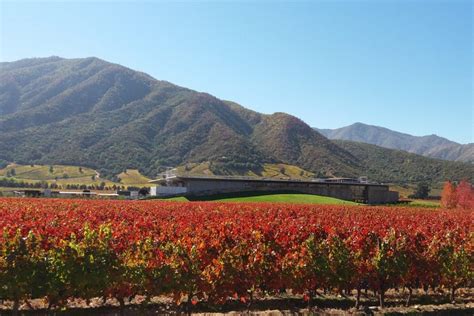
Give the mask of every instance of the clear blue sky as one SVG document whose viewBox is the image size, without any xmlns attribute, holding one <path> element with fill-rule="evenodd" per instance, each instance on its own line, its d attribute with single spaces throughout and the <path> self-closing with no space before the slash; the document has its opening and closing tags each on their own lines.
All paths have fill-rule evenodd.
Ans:
<svg viewBox="0 0 474 316">
<path fill-rule="evenodd" d="M 146 72 L 157 78 L 233 101 L 262 113 L 285 112 L 298 116 L 312 126 L 323 128 L 338 128 L 358 121 L 381 126 L 416 135 L 437 134 L 462 143 L 474 142 L 473 97 L 473 1 L 446 0 L 347 1 L 278 2 L 263 1 L 191 2 L 120 2 L 104 1 L 81 4 L 62 1 L 47 3 L 4 2 L 0 4 L 1 33 L 0 60 L 11 61 L 23 58 L 56 55 L 63 57 L 81 57 L 94 56 Z"/>
</svg>

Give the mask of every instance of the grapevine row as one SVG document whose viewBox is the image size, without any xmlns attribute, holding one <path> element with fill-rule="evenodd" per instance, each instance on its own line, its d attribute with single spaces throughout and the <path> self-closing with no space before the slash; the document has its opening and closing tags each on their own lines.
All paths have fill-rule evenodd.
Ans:
<svg viewBox="0 0 474 316">
<path fill-rule="evenodd" d="M 280 204 L 89 201 L 42 199 L 0 199 L 0 299 L 13 301 L 16 310 L 23 299 L 46 298 L 51 307 L 64 305 L 68 298 L 114 297 L 123 307 L 126 300 L 136 295 L 152 296 L 169 295 L 178 303 L 185 298 L 191 303 L 203 300 L 222 304 L 231 297 L 247 301 L 257 293 L 277 293 L 286 288 L 309 299 L 322 289 L 342 293 L 356 289 L 358 305 L 361 289 L 370 288 L 379 293 L 380 305 L 384 305 L 384 294 L 388 289 L 405 287 L 409 289 L 424 287 L 443 287 L 450 290 L 453 298 L 457 288 L 472 287 L 474 259 L 474 212 L 467 210 L 444 210 L 374 207 L 288 205 Z"/>
</svg>

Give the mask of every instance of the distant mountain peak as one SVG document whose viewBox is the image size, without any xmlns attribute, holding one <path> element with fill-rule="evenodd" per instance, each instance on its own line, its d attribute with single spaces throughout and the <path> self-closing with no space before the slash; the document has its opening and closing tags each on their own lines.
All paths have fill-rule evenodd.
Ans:
<svg viewBox="0 0 474 316">
<path fill-rule="evenodd" d="M 422 136 L 416 136 L 391 130 L 387 128 L 358 122 L 348 126 L 336 129 L 316 129 L 321 133 L 330 139 L 347 140 L 356 141 L 376 145 L 387 148 L 401 150 L 433 158 L 448 160 L 470 162 L 474 162 L 474 145 L 470 144 L 462 145 L 434 134 Z"/>
</svg>

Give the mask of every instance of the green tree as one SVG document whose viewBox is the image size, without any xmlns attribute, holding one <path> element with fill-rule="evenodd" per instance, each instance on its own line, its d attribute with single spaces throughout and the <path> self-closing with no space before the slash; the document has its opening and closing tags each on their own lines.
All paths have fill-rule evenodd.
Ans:
<svg viewBox="0 0 474 316">
<path fill-rule="evenodd" d="M 428 197 L 431 190 L 431 189 L 427 183 L 423 182 L 418 184 L 415 191 L 415 193 L 411 196 L 414 198 L 419 198 L 424 199 Z"/>
</svg>

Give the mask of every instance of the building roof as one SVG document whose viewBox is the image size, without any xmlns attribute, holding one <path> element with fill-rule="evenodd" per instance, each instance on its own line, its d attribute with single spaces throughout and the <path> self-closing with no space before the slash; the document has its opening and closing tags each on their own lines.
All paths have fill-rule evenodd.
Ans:
<svg viewBox="0 0 474 316">
<path fill-rule="evenodd" d="M 59 194 L 63 194 L 67 195 L 65 194 L 74 195 L 95 195 L 98 193 L 94 192 L 90 192 L 76 191 L 59 191 Z"/>
<path fill-rule="evenodd" d="M 300 179 L 285 179 L 256 177 L 236 176 L 203 176 L 185 175 L 180 176 L 172 176 L 148 181 L 151 183 L 155 183 L 164 184 L 168 182 L 183 181 L 201 180 L 208 181 L 218 181 L 253 182 L 267 182 L 290 183 L 296 183 L 319 184 L 344 185 L 382 186 L 386 185 L 376 184 L 361 183 L 349 182 L 346 183 L 342 182 L 327 182 L 323 179 L 306 180 Z M 327 180 L 338 179 L 336 180 L 348 179 L 355 180 L 351 178 L 330 178 Z"/>
</svg>

